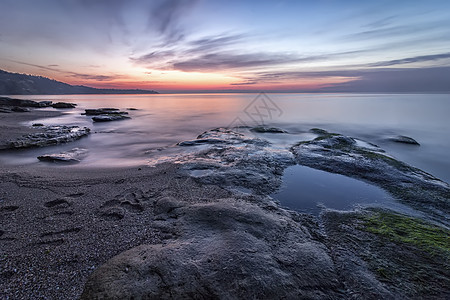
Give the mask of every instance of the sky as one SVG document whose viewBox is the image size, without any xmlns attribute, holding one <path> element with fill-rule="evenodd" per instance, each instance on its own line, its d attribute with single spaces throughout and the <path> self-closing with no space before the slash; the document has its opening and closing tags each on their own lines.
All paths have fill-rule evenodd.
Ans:
<svg viewBox="0 0 450 300">
<path fill-rule="evenodd" d="M 163 92 L 234 91 L 313 92 L 317 91 L 332 92 L 450 92 L 450 1 L 380 0 L 375 1 L 347 0 L 273 1 L 161 0 L 0 0 L 0 68 L 6 71 L 40 75 L 71 84 L 105 88 L 130 88 L 151 89 Z"/>
</svg>

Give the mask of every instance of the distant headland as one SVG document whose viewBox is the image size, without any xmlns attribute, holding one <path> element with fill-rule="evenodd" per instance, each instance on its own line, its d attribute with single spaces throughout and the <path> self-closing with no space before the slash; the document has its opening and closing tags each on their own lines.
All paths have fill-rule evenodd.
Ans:
<svg viewBox="0 0 450 300">
<path fill-rule="evenodd" d="M 44 77 L 17 73 L 13 73 L 1 70 L 0 71 L 0 95 L 52 95 L 75 94 L 157 94 L 159 93 L 153 90 L 129 89 L 101 89 L 79 85 L 75 86 Z"/>
</svg>

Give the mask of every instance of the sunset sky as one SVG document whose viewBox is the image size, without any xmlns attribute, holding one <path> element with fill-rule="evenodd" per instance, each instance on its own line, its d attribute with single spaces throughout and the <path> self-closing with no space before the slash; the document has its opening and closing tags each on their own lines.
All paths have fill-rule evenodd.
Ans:
<svg viewBox="0 0 450 300">
<path fill-rule="evenodd" d="M 81 84 L 95 87 L 152 89 L 163 92 L 180 91 L 226 91 L 230 90 L 299 91 L 434 92 L 450 91 L 450 1 L 344 1 L 205 1 L 169 0 L 163 1 L 127 0 L 0 0 L 0 68 L 7 71 L 41 75 L 72 84 Z"/>
</svg>

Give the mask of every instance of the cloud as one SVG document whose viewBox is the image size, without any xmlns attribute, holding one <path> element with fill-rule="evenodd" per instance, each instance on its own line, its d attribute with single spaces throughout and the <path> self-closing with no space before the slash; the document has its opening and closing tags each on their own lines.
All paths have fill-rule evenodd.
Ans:
<svg viewBox="0 0 450 300">
<path fill-rule="evenodd" d="M 421 92 L 450 92 L 450 67 L 437 67 L 433 68 L 392 68 L 358 71 L 353 75 L 358 75 L 358 79 L 343 83 L 336 84 L 321 89 L 321 91 L 332 92 Z M 344 73 L 350 74 L 348 71 Z"/>
<path fill-rule="evenodd" d="M 187 13 L 199 2 L 195 0 L 160 0 L 153 2 L 155 4 L 150 7 L 147 27 L 150 31 L 155 29 L 159 34 L 163 36 L 165 43 L 171 43 L 176 42 L 184 38 L 184 29 L 179 22 L 182 16 Z"/>
<path fill-rule="evenodd" d="M 448 58 L 450 58 L 450 53 L 443 53 L 441 54 L 429 55 L 419 56 L 407 58 L 399 59 L 395 60 L 383 61 L 371 64 L 369 64 L 369 66 L 374 67 L 385 66 L 389 66 L 402 64 L 406 64 L 419 62 L 423 62 L 432 61 Z"/>
<path fill-rule="evenodd" d="M 240 54 L 220 52 L 222 53 L 217 53 L 205 54 L 198 57 L 182 61 L 179 61 L 173 64 L 174 69 L 186 72 L 206 72 L 222 70 L 239 69 L 245 69 L 259 67 L 288 64 L 299 61 L 300 58 L 295 55 L 279 53 L 262 53 Z"/>
<path fill-rule="evenodd" d="M 398 17 L 396 16 L 389 16 L 371 22 L 363 26 L 363 27 L 370 28 L 377 28 L 384 27 L 388 25 L 391 25 L 393 21 Z"/>
</svg>

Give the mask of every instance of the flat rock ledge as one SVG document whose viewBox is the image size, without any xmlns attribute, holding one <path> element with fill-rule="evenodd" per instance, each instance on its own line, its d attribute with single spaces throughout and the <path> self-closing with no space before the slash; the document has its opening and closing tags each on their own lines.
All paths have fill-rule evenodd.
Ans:
<svg viewBox="0 0 450 300">
<path fill-rule="evenodd" d="M 51 101 L 38 101 L 19 99 L 12 98 L 6 97 L 0 97 L 0 106 L 7 107 L 26 107 L 41 108 L 45 107 L 62 108 L 75 108 L 76 104 L 72 103 L 60 102 L 54 103 Z M 1 112 L 8 112 L 8 110 L 4 108 Z"/>
<path fill-rule="evenodd" d="M 4 142 L 0 144 L 0 150 L 5 149 L 15 149 L 24 148 L 41 147 L 54 145 L 64 143 L 70 142 L 81 138 L 88 135 L 90 133 L 90 129 L 86 127 L 81 128 L 78 126 L 69 126 L 61 125 L 59 126 L 36 126 L 32 127 L 36 132 L 21 137 L 15 140 L 11 140 Z"/>
<path fill-rule="evenodd" d="M 49 162 L 64 163 L 77 163 L 79 162 L 86 157 L 88 153 L 88 149 L 79 148 L 75 148 L 68 151 L 58 153 L 50 154 L 46 154 L 36 157 L 41 161 Z"/>
<path fill-rule="evenodd" d="M 82 115 L 93 116 L 92 119 L 95 122 L 105 122 L 116 121 L 120 120 L 129 119 L 128 112 L 122 111 L 116 108 L 99 108 L 97 109 L 86 109 L 84 113 L 82 113 Z"/>
</svg>

